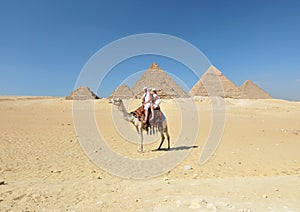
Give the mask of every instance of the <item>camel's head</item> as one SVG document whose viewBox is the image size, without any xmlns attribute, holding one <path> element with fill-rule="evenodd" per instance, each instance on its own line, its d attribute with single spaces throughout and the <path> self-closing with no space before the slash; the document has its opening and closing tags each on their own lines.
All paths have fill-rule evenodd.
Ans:
<svg viewBox="0 0 300 212">
<path fill-rule="evenodd" d="M 122 99 L 118 98 L 113 98 L 111 99 L 110 99 L 109 103 L 111 103 L 117 106 L 120 106 L 122 103 Z"/>
<path fill-rule="evenodd" d="M 123 112 L 123 116 L 127 118 L 129 117 L 129 115 L 123 103 L 122 99 L 118 98 L 113 98 L 112 100 L 111 98 L 109 102 L 118 107 L 117 108 L 117 109 L 122 112 Z"/>
</svg>

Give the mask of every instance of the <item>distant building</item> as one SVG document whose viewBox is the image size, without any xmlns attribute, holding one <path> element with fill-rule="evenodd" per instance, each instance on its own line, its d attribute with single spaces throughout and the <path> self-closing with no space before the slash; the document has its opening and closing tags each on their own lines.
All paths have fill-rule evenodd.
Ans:
<svg viewBox="0 0 300 212">
<path fill-rule="evenodd" d="M 212 66 L 210 66 L 207 71 L 203 74 L 200 80 L 194 85 L 190 91 L 191 96 L 220 96 L 226 98 L 237 98 L 235 99 L 243 98 L 247 98 L 247 94 L 243 91 L 239 89 L 236 85 L 220 72 L 216 67 Z"/>
<path fill-rule="evenodd" d="M 250 80 L 246 80 L 240 87 L 240 90 L 244 91 L 247 95 L 249 99 L 271 99 L 272 97 L 262 89 L 251 81 Z"/>
<path fill-rule="evenodd" d="M 134 95 L 132 91 L 128 85 L 124 84 L 120 85 L 116 90 L 114 90 L 111 96 L 115 98 L 115 97 L 123 99 L 129 99 L 134 97 Z"/>
<path fill-rule="evenodd" d="M 99 99 L 99 97 L 90 90 L 91 89 L 85 86 L 80 86 L 82 87 L 78 87 L 76 90 L 72 91 L 70 95 L 66 97 L 66 99 L 71 100 L 82 100 L 95 99 Z"/>
<path fill-rule="evenodd" d="M 172 98 L 189 97 L 189 96 L 172 78 L 155 63 L 152 63 L 148 69 L 138 80 L 133 87 L 132 90 L 134 94 L 135 98 L 140 98 L 143 94 L 143 89 L 146 85 L 149 89 L 154 88 L 156 88 L 159 96 L 161 97 L 159 98 Z"/>
</svg>

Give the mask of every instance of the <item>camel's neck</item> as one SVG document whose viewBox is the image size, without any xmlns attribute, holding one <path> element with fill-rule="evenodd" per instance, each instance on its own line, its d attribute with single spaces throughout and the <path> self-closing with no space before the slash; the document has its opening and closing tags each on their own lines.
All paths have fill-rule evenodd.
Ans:
<svg viewBox="0 0 300 212">
<path fill-rule="evenodd" d="M 134 115 L 132 113 L 128 113 L 127 109 L 125 107 L 123 102 L 120 102 L 119 106 L 118 104 L 118 109 L 123 115 L 124 120 L 126 120 L 126 121 L 134 123 L 135 121 L 134 122 L 135 118 Z"/>
<path fill-rule="evenodd" d="M 119 109 L 123 114 L 124 119 L 128 119 L 130 116 L 130 115 L 127 111 L 123 103 L 122 101 L 118 107 L 118 111 Z"/>
</svg>

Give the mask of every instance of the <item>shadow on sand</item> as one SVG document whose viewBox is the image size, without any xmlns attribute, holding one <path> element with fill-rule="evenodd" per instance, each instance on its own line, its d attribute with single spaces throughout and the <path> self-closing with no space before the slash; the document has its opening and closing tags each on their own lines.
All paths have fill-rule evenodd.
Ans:
<svg viewBox="0 0 300 212">
<path fill-rule="evenodd" d="M 175 151 L 186 150 L 194 148 L 198 148 L 200 146 L 195 146 L 196 145 L 192 146 L 183 146 L 173 147 L 169 149 L 167 148 L 163 148 L 152 150 L 153 151 Z"/>
</svg>

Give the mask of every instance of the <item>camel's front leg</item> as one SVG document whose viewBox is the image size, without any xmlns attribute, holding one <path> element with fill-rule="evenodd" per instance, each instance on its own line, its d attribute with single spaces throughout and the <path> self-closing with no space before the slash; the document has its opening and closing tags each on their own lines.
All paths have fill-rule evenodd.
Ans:
<svg viewBox="0 0 300 212">
<path fill-rule="evenodd" d="M 140 130 L 137 126 L 137 130 L 140 140 L 140 150 L 138 151 L 143 152 L 143 132 L 141 128 Z"/>
<path fill-rule="evenodd" d="M 140 135 L 140 151 L 143 152 L 143 133 L 141 130 Z"/>
</svg>

